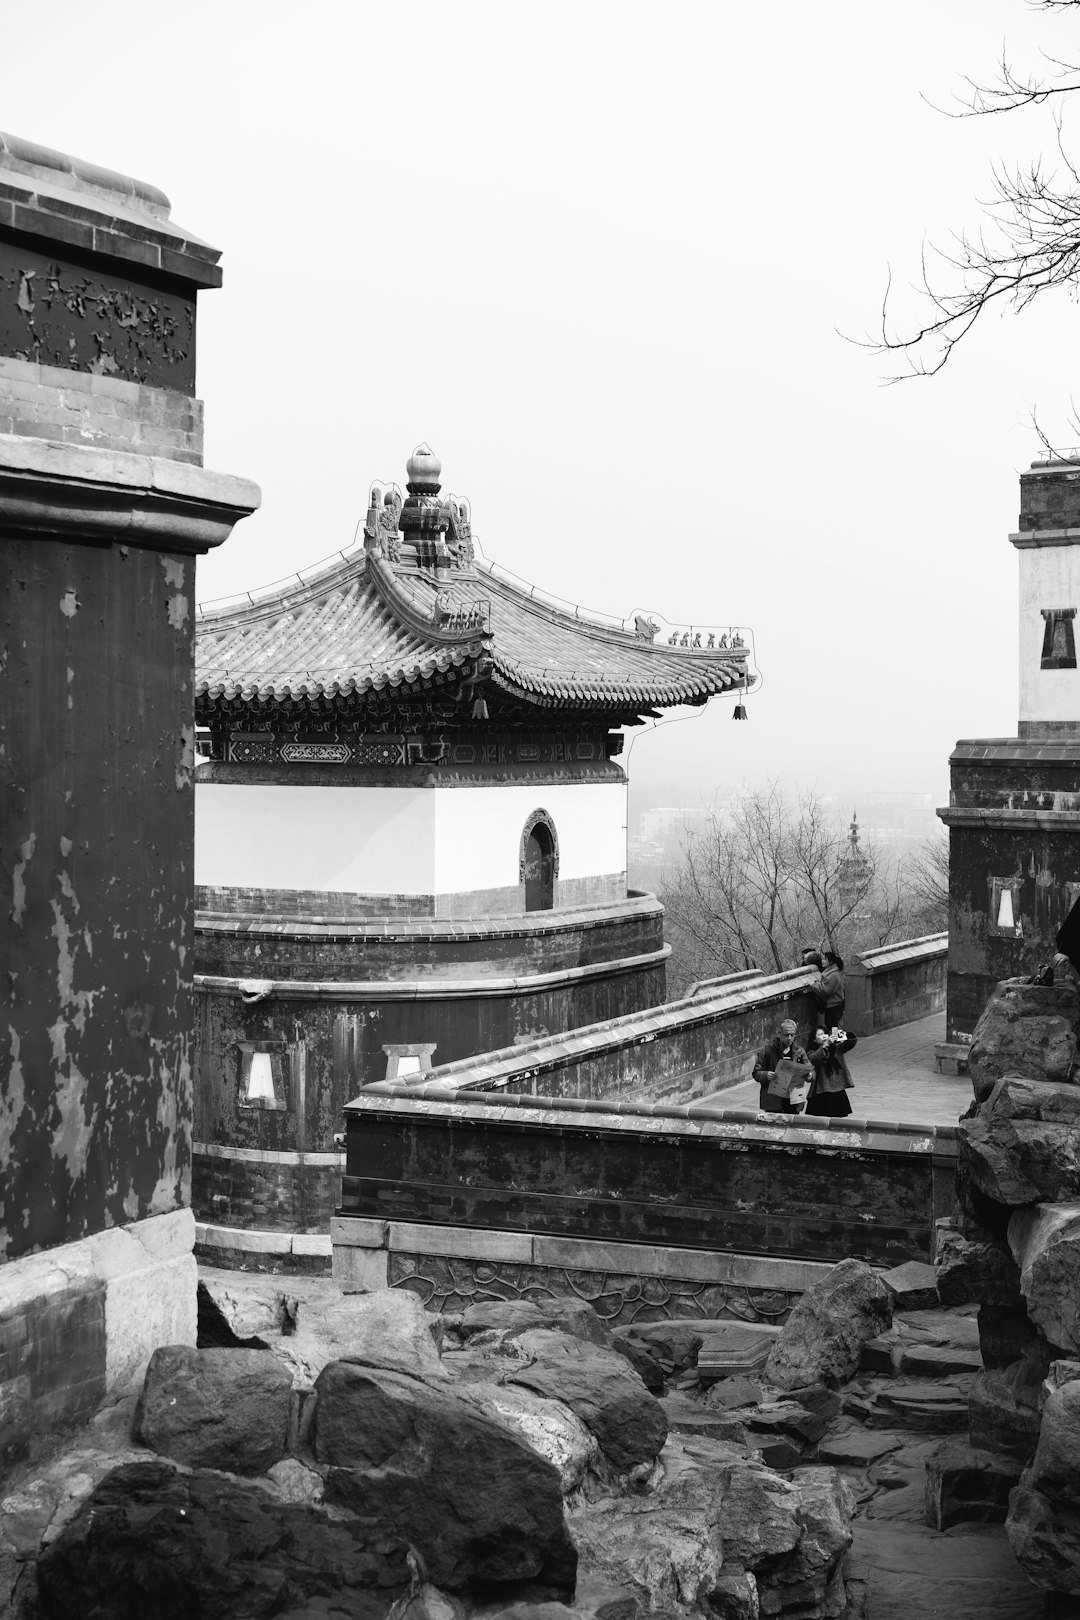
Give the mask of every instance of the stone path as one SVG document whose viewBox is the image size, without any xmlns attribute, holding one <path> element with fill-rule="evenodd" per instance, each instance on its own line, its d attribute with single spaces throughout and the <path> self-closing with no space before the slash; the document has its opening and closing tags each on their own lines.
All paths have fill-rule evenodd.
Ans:
<svg viewBox="0 0 1080 1620">
<path fill-rule="evenodd" d="M 945 1013 L 940 1013 L 871 1037 L 861 1038 L 848 1060 L 854 1084 L 851 1100 L 854 1117 L 934 1124 L 954 1124 L 973 1099 L 969 1078 L 936 1074 L 934 1070 L 934 1045 L 945 1040 Z M 712 1094 L 717 1100 L 733 1107 L 744 1108 L 756 1105 L 759 1087 L 752 1081 L 746 1081 Z"/>
</svg>

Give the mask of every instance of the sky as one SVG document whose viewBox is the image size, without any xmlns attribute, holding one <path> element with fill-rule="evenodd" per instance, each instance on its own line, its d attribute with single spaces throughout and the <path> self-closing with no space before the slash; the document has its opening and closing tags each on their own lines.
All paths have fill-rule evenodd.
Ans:
<svg viewBox="0 0 1080 1620">
<path fill-rule="evenodd" d="M 7 130 L 160 185 L 177 221 L 223 250 L 224 288 L 199 296 L 198 394 L 206 401 L 206 464 L 259 482 L 264 506 L 198 567 L 200 600 L 260 587 L 352 545 L 372 480 L 403 482 L 407 454 L 425 439 L 442 459 L 444 489 L 468 496 L 482 552 L 550 593 L 605 612 L 749 627 L 761 683 L 736 725 L 730 699 L 637 736 L 628 761 L 635 786 L 689 804 L 773 777 L 826 792 L 920 792 L 946 803 L 949 751 L 957 738 L 1016 734 L 1018 472 L 1042 453 L 1030 423 L 1032 409 L 1058 446 L 1080 438 L 1068 425 L 1078 312 L 1065 294 L 1047 295 L 1022 316 L 988 317 L 936 378 L 883 386 L 888 366 L 852 342 L 877 324 L 888 271 L 909 314 L 922 245 L 979 222 L 992 166 L 1052 150 L 1054 129 L 1046 110 L 965 122 L 941 115 L 964 77 L 991 78 L 1005 41 L 1018 65 L 1037 64 L 1039 47 L 1080 58 L 1080 13 L 1046 18 L 1020 0 L 911 0 L 901 9 L 845 0 L 754 5 L 551 0 L 542 7 L 473 0 L 283 4 L 270 0 L 190 0 L 180 9 L 148 0 L 53 1 L 6 29 L 0 81 Z"/>
</svg>

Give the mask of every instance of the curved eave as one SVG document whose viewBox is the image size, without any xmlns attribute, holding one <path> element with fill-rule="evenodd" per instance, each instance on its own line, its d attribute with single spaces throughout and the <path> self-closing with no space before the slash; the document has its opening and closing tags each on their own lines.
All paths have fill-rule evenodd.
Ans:
<svg viewBox="0 0 1080 1620">
<path fill-rule="evenodd" d="M 394 667 L 378 668 L 344 678 L 337 677 L 321 682 L 316 676 L 299 683 L 236 679 L 210 676 L 196 684 L 195 702 L 210 705 L 221 701 L 272 702 L 361 697 L 367 693 L 423 686 L 431 681 L 434 676 L 458 669 L 481 656 L 484 650 L 482 642 L 478 640 L 463 646 L 441 649 L 428 658 Z"/>
<path fill-rule="evenodd" d="M 611 682 L 595 681 L 552 671 L 531 669 L 511 663 L 496 653 L 494 659 L 493 684 L 520 700 L 572 704 L 612 710 L 643 706 L 666 708 L 684 705 L 698 705 L 723 692 L 745 689 L 754 682 L 742 664 L 731 660 L 699 666 L 686 672 L 683 678 L 656 680 Z"/>
</svg>

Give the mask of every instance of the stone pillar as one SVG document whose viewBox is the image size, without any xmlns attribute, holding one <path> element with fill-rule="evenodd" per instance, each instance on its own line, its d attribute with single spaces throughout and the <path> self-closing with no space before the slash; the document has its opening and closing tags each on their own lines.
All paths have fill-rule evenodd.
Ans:
<svg viewBox="0 0 1080 1620">
<path fill-rule="evenodd" d="M 959 1046 L 967 1042 L 997 980 L 1028 973 L 1053 955 L 1057 931 L 1080 892 L 1080 672 L 1077 667 L 1075 617 L 1080 604 L 1080 458 L 1037 463 L 1021 476 L 1021 507 L 1018 531 L 1009 537 L 1019 556 L 1019 717 L 1016 737 L 960 740 L 951 757 L 950 803 L 938 813 L 950 830 L 948 1039 Z"/>
<path fill-rule="evenodd" d="M 0 634 L 6 661 L 0 710 L 0 959 L 6 1008 L 0 1128 L 0 1459 L 20 1456 L 33 1429 L 77 1420 L 133 1375 L 157 1343 L 195 1340 L 194 1224 L 190 1211 L 193 880 L 193 634 L 195 561 L 259 504 L 255 485 L 202 468 L 202 405 L 195 397 L 196 293 L 220 283 L 219 254 L 170 220 L 168 199 L 154 188 L 14 138 L 0 135 Z"/>
</svg>

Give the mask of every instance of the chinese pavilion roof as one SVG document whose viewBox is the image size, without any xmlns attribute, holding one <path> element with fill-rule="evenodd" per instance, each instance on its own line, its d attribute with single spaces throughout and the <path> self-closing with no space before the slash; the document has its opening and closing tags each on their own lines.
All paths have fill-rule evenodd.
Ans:
<svg viewBox="0 0 1080 1620">
<path fill-rule="evenodd" d="M 510 706 L 613 714 L 646 713 L 677 705 L 703 703 L 714 694 L 751 685 L 746 649 L 738 632 L 682 631 L 657 642 L 658 626 L 639 617 L 632 630 L 584 617 L 580 611 L 550 603 L 474 556 L 466 503 L 436 500 L 438 464 L 426 449 L 409 460 L 409 498 L 375 489 L 367 518 L 364 547 L 305 581 L 287 584 L 244 604 L 200 611 L 197 627 L 196 697 L 198 718 L 274 705 L 294 708 L 359 707 L 372 695 L 390 696 L 437 688 Z"/>
</svg>

